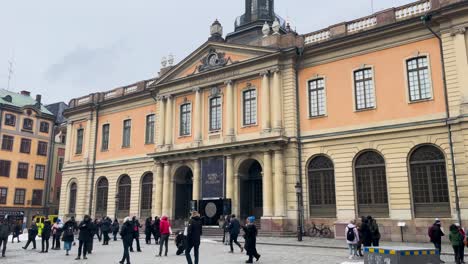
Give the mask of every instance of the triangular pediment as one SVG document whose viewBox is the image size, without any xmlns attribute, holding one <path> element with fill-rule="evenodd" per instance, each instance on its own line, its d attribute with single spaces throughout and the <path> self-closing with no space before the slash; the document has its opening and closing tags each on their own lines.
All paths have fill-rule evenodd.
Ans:
<svg viewBox="0 0 468 264">
<path fill-rule="evenodd" d="M 219 69 L 235 64 L 274 53 L 278 50 L 269 48 L 249 46 L 227 43 L 207 42 L 187 57 L 161 76 L 157 83 L 165 83 L 170 81 L 192 76 Z"/>
</svg>

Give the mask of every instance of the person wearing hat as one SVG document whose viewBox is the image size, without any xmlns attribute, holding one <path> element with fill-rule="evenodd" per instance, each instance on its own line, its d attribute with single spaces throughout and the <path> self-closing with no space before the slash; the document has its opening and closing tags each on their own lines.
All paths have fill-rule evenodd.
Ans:
<svg viewBox="0 0 468 264">
<path fill-rule="evenodd" d="M 429 228 L 428 232 L 429 238 L 430 236 L 430 241 L 434 244 L 435 248 L 441 252 L 441 242 L 442 236 L 444 236 L 445 235 L 442 230 L 441 228 L 441 224 L 440 220 L 436 218 L 436 219 L 433 225 Z"/>
<path fill-rule="evenodd" d="M 247 218 L 247 225 L 242 227 L 245 233 L 244 237 L 245 241 L 245 248 L 246 252 L 249 257 L 249 259 L 245 262 L 248 263 L 253 263 L 253 258 L 254 256 L 257 262 L 261 256 L 257 251 L 256 248 L 256 238 L 258 234 L 258 233 L 257 229 L 254 223 L 255 221 L 255 216 L 251 216 Z"/>
<path fill-rule="evenodd" d="M 193 211 L 192 216 L 188 224 L 187 229 L 187 235 L 186 242 L 187 246 L 185 252 L 186 257 L 187 261 L 188 264 L 193 264 L 190 253 L 193 247 L 194 251 L 194 254 L 195 264 L 199 264 L 199 249 L 202 232 L 202 225 L 199 213 L 197 211 Z"/>
</svg>

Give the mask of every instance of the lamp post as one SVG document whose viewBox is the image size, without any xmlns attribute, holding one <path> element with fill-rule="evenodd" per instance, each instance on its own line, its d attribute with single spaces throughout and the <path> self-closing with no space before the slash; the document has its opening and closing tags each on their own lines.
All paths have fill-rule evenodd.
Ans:
<svg viewBox="0 0 468 264">
<path fill-rule="evenodd" d="M 119 193 L 116 193 L 115 198 L 115 206 L 114 219 L 117 219 L 117 213 L 119 202 Z"/>
<path fill-rule="evenodd" d="M 302 241 L 302 220 L 301 222 L 302 210 L 301 202 L 302 196 L 302 190 L 301 186 L 299 182 L 297 182 L 295 186 L 295 189 L 297 197 L 297 237 L 298 241 Z"/>
</svg>

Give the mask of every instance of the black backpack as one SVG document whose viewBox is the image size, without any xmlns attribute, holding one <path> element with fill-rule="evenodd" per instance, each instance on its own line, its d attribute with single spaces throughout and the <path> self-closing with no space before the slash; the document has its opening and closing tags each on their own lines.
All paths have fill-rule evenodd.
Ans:
<svg viewBox="0 0 468 264">
<path fill-rule="evenodd" d="M 346 237 L 348 241 L 354 241 L 355 237 L 354 229 L 356 228 L 348 228 L 347 234 Z"/>
</svg>

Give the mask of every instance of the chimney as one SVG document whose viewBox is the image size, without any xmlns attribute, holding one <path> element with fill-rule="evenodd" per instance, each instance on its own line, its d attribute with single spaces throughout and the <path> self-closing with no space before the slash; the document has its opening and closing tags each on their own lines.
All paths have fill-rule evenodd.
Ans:
<svg viewBox="0 0 468 264">
<path fill-rule="evenodd" d="M 41 96 L 42 95 L 38 94 L 36 96 L 36 104 L 35 104 L 37 108 L 40 108 L 41 106 Z"/>
<path fill-rule="evenodd" d="M 30 92 L 26 90 L 23 90 L 19 93 L 22 95 L 26 96 L 30 96 Z"/>
</svg>

